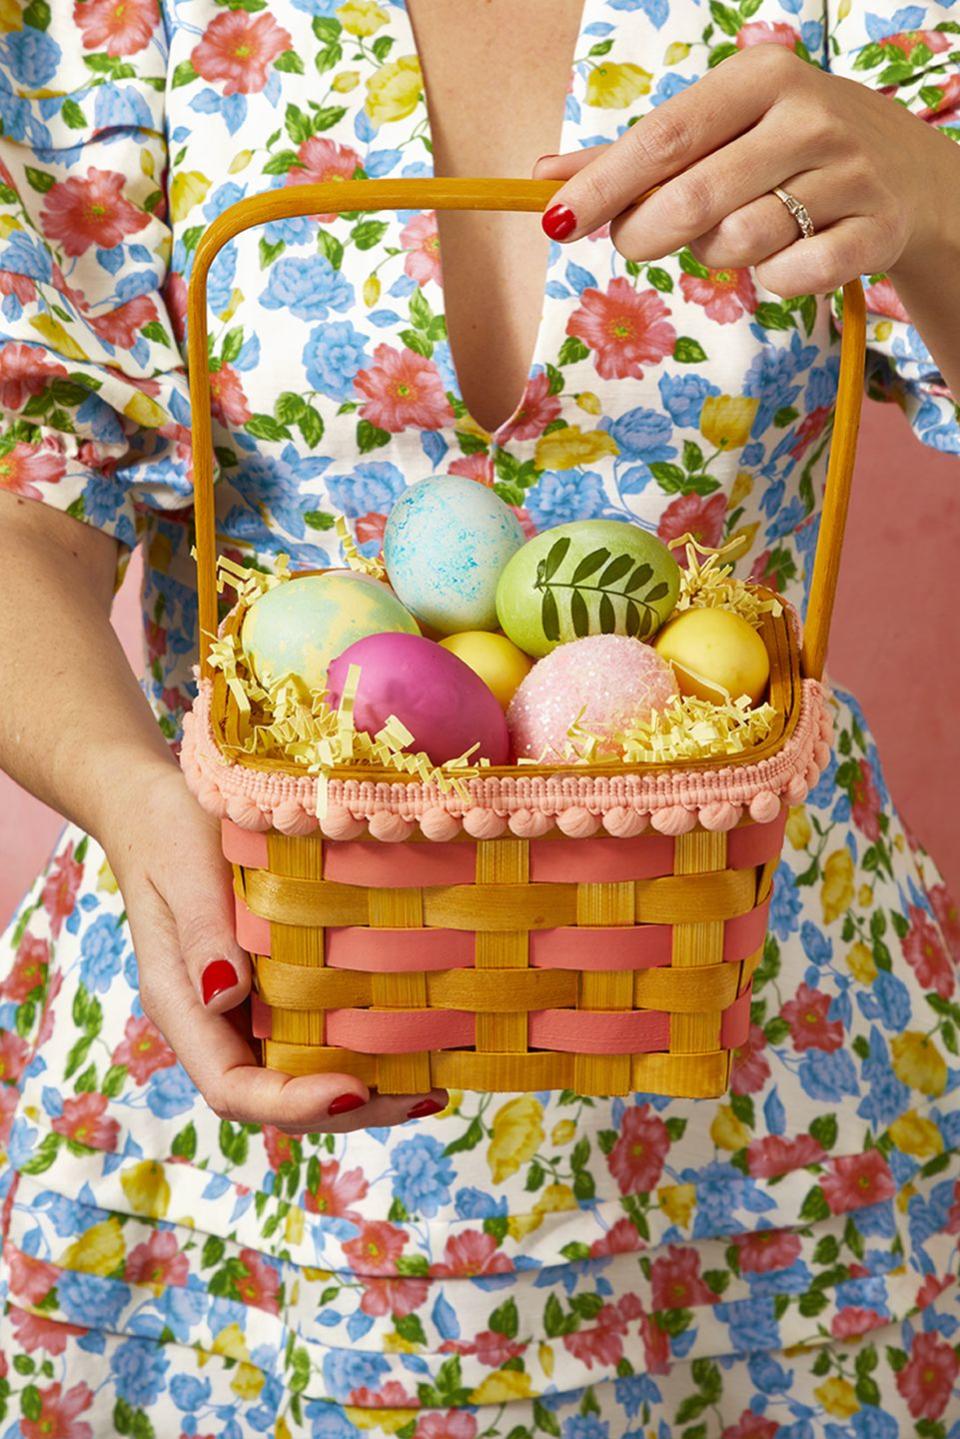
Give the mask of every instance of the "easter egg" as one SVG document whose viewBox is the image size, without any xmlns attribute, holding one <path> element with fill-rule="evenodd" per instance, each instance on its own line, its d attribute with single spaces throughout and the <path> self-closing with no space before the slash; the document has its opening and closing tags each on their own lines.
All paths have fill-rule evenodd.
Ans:
<svg viewBox="0 0 960 1439">
<path fill-rule="evenodd" d="M 744 618 L 730 610 L 710 607 L 694 607 L 680 613 L 661 630 L 654 643 L 658 653 L 672 664 L 681 692 L 719 703 L 747 694 L 754 705 L 761 699 L 769 680 L 770 664 L 767 649 L 759 634 Z"/>
<path fill-rule="evenodd" d="M 643 640 L 650 638 L 673 611 L 679 590 L 680 568 L 670 551 L 655 535 L 625 521 L 589 520 L 558 526 L 536 536 L 512 557 L 500 576 L 496 600 L 500 627 L 519 648 L 534 656 L 544 656 L 558 644 L 599 633 L 628 635 Z"/>
<path fill-rule="evenodd" d="M 532 660 L 502 634 L 485 631 L 466 631 L 447 637 L 440 642 L 442 647 L 457 655 L 480 677 L 495 695 L 502 708 L 506 710 L 517 688 L 532 667 Z"/>
<path fill-rule="evenodd" d="M 447 476 L 422 480 L 410 487 L 392 507 L 386 523 L 383 548 L 384 561 L 391 584 L 402 602 L 427 626 L 444 635 L 471 629 L 496 630 L 496 585 L 503 567 L 524 542 L 523 530 L 511 509 L 490 488 L 465 477 Z"/>
<path fill-rule="evenodd" d="M 311 691 L 322 692 L 330 660 L 355 641 L 368 634 L 396 631 L 418 636 L 417 622 L 385 585 L 368 576 L 348 570 L 332 570 L 320 574 L 295 577 L 268 590 L 253 603 L 242 622 L 241 645 L 256 677 L 265 684 L 289 674 L 297 677 Z"/>
<path fill-rule="evenodd" d="M 597 749 L 600 754 L 618 754 L 619 748 L 613 739 L 630 724 L 647 719 L 653 710 L 659 710 L 679 692 L 671 667 L 648 645 L 627 636 L 595 635 L 561 645 L 537 663 L 519 687 L 508 709 L 507 720 L 514 753 L 517 757 L 562 759 L 570 727 L 575 721 L 603 741 Z"/>
<path fill-rule="evenodd" d="M 499 702 L 477 674 L 454 654 L 422 636 L 400 633 L 369 635 L 350 646 L 331 663 L 328 675 L 328 696 L 332 704 L 339 703 L 351 664 L 359 665 L 360 673 L 354 704 L 354 720 L 358 729 L 375 736 L 393 714 L 413 735 L 411 749 L 425 752 L 436 765 L 455 758 L 479 744 L 471 759 L 486 758 L 494 764 L 505 764 L 509 753 L 509 740 L 505 718 Z"/>
</svg>

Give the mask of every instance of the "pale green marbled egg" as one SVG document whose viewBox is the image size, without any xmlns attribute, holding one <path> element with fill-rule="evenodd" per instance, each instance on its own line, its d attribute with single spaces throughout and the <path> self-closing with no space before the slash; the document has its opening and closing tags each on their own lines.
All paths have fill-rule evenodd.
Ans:
<svg viewBox="0 0 960 1439">
<path fill-rule="evenodd" d="M 292 673 L 312 691 L 323 692 L 330 662 L 359 639 L 382 632 L 420 633 L 416 620 L 385 585 L 369 577 L 345 569 L 320 574 L 297 577 L 271 588 L 252 605 L 242 625 L 241 645 L 257 678 L 265 684 Z"/>
</svg>

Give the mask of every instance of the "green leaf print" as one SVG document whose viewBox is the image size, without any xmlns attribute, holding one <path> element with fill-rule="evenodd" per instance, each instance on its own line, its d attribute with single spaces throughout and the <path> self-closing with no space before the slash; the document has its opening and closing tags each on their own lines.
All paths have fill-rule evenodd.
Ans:
<svg viewBox="0 0 960 1439">
<path fill-rule="evenodd" d="M 359 419 L 357 426 L 356 435 L 357 445 L 361 453 L 368 453 L 389 443 L 390 439 L 390 433 L 375 426 L 365 419 Z"/>
<path fill-rule="evenodd" d="M 34 1152 L 31 1158 L 19 1165 L 19 1171 L 24 1174 L 35 1175 L 41 1174 L 50 1168 L 60 1148 L 62 1137 L 56 1133 L 51 1133 L 46 1135 Z"/>
</svg>

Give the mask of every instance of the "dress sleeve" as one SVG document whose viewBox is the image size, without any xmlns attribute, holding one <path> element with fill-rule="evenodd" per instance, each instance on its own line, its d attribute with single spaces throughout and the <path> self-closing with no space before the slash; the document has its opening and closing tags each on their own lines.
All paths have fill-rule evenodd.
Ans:
<svg viewBox="0 0 960 1439">
<path fill-rule="evenodd" d="M 952 13 L 953 0 L 933 0 L 899 7 L 891 0 L 829 0 L 828 61 L 830 70 L 881 91 L 960 143 L 960 14 Z M 889 279 L 879 275 L 865 278 L 868 313 L 868 392 L 872 397 L 900 403 L 920 440 L 941 451 L 960 454 L 960 411 Z M 960 276 L 944 276 L 944 283 L 960 283 Z"/>
<path fill-rule="evenodd" d="M 163 295 L 172 241 L 166 218 L 164 111 L 167 46 L 158 0 L 125 4 L 39 2 L 15 7 L 15 26 L 0 37 L 0 485 L 21 496 L 48 502 L 134 546 L 144 507 L 172 509 L 190 505 L 189 412 L 183 364 Z"/>
</svg>

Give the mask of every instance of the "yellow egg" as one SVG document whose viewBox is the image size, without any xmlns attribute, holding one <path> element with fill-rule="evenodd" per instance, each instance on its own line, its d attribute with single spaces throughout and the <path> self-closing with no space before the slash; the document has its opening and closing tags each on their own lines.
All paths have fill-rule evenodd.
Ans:
<svg viewBox="0 0 960 1439">
<path fill-rule="evenodd" d="M 447 637 L 440 642 L 443 647 L 451 651 L 474 671 L 489 687 L 505 711 L 518 687 L 532 667 L 532 660 L 502 634 L 483 631 L 464 631 Z"/>
<path fill-rule="evenodd" d="M 742 617 L 730 611 L 717 608 L 695 607 L 680 613 L 661 630 L 652 643 L 657 652 L 672 664 L 681 692 L 716 702 L 722 702 L 728 697 L 735 699 L 746 693 L 754 704 L 760 700 L 767 686 L 770 668 L 767 650 L 757 631 Z"/>
</svg>

